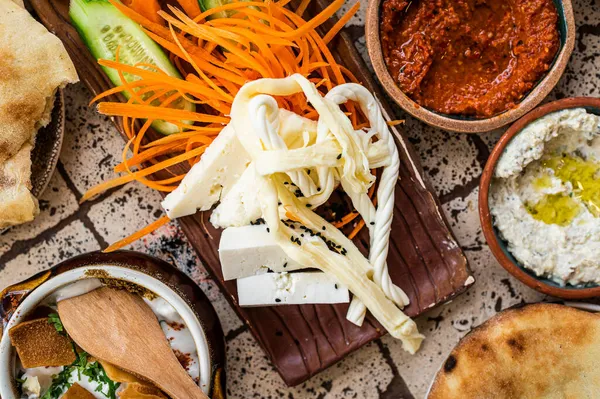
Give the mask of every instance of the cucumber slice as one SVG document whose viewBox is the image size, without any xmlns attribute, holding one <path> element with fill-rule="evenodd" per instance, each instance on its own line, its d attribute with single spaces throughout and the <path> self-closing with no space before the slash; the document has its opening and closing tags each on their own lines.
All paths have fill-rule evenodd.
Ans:
<svg viewBox="0 0 600 399">
<path fill-rule="evenodd" d="M 104 59 L 115 60 L 117 49 L 120 45 L 119 58 L 122 63 L 132 65 L 143 62 L 155 65 L 170 76 L 182 78 L 161 47 L 148 36 L 137 23 L 128 18 L 106 0 L 71 0 L 69 14 L 82 39 L 92 54 L 97 59 Z M 151 124 L 156 130 L 166 135 L 178 132 L 179 128 L 172 123 L 161 120 L 156 120 Z M 172 104 L 173 108 L 195 111 L 196 105 L 182 98 Z M 121 80 L 117 71 L 113 69 L 102 67 L 114 85 L 121 85 Z M 124 77 L 129 82 L 136 81 L 138 77 L 125 73 Z M 125 97 L 130 98 L 130 93 L 124 92 Z M 182 121 L 186 123 L 193 123 L 190 121 Z"/>
<path fill-rule="evenodd" d="M 210 9 L 232 3 L 232 0 L 198 0 L 202 11 L 206 11 Z M 223 18 L 227 18 L 236 13 L 233 9 L 228 11 L 222 11 L 211 15 L 208 19 Z M 244 2 L 251 1 L 256 1 L 254 0 L 239 0 Z"/>
</svg>

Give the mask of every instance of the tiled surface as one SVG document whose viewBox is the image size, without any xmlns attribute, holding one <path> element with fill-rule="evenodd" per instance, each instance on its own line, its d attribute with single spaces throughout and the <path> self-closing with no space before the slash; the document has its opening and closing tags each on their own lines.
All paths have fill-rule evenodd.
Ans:
<svg viewBox="0 0 600 399">
<path fill-rule="evenodd" d="M 453 230 L 466 253 L 478 283 L 468 292 L 454 301 L 419 318 L 418 323 L 427 338 L 421 351 L 415 357 L 404 353 L 399 342 L 387 337 L 372 343 L 323 373 L 296 388 L 286 388 L 250 334 L 233 312 L 192 251 L 175 222 L 166 226 L 131 247 L 171 262 L 193 277 L 213 302 L 222 322 L 228 346 L 228 393 L 231 398 L 422 398 L 439 365 L 461 336 L 499 311 L 517 303 L 542 300 L 542 296 L 525 287 L 508 275 L 493 258 L 482 236 L 477 213 L 477 186 L 482 168 L 491 148 L 502 132 L 471 136 L 448 133 L 430 128 L 398 111 L 398 117 L 406 119 L 406 130 L 422 161 L 426 171 L 440 196 Z M 36 221 L 0 234 L 0 288 L 77 254 L 98 249 L 156 219 L 160 213 L 158 194 L 136 184 L 130 184 L 82 205 L 77 205 L 83 191 L 112 175 L 112 168 L 120 158 L 123 143 L 109 121 L 87 106 L 90 96 L 82 84 L 67 88 L 67 131 L 59 167 L 42 199 L 42 213 Z M 598 95 L 597 81 L 600 62 L 600 2 L 577 0 L 574 5 L 578 27 L 577 46 L 565 75 L 549 99 L 576 96 Z M 362 30 L 364 18 L 362 13 L 351 21 L 350 29 L 362 54 L 366 55 Z"/>
</svg>

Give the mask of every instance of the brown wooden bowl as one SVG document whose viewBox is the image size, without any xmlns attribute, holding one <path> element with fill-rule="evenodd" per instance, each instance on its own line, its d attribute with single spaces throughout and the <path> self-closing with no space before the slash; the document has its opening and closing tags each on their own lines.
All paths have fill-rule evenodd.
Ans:
<svg viewBox="0 0 600 399">
<path fill-rule="evenodd" d="M 383 0 L 369 0 L 366 18 L 366 41 L 369 55 L 375 72 L 386 91 L 401 108 L 413 116 L 432 126 L 451 131 L 466 133 L 477 133 L 489 131 L 506 125 L 516 120 L 534 108 L 547 96 L 557 83 L 564 71 L 574 47 L 576 31 L 571 0 L 554 0 L 559 16 L 560 48 L 551 68 L 538 84 L 524 98 L 516 107 L 492 117 L 483 119 L 469 119 L 458 116 L 453 117 L 432 111 L 419 105 L 401 91 L 390 74 L 385 63 L 380 38 L 380 10 Z"/>
<path fill-rule="evenodd" d="M 59 89 L 56 94 L 51 116 L 51 120 L 49 124 L 38 131 L 36 135 L 35 144 L 31 156 L 32 165 L 31 174 L 32 194 L 39 199 L 49 183 L 58 162 L 63 142 L 65 126 L 65 105 L 63 89 Z"/>
<path fill-rule="evenodd" d="M 482 229 L 490 250 L 502 266 L 512 275 L 528 286 L 542 293 L 556 297 L 567 299 L 582 299 L 600 296 L 600 286 L 560 286 L 550 280 L 536 276 L 532 273 L 525 270 L 507 251 L 503 242 L 496 232 L 490 212 L 488 200 L 490 185 L 497 162 L 508 144 L 525 126 L 549 113 L 565 109 L 582 107 L 596 114 L 600 114 L 600 98 L 577 97 L 579 98 L 568 98 L 552 102 L 539 107 L 529 113 L 512 125 L 500 139 L 492 151 L 484 169 L 480 182 L 479 201 L 479 212 Z"/>
</svg>

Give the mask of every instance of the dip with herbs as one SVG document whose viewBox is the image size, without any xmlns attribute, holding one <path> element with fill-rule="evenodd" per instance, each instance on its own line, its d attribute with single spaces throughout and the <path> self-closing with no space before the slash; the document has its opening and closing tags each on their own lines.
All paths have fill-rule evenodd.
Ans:
<svg viewBox="0 0 600 399">
<path fill-rule="evenodd" d="M 57 311 L 57 302 L 90 292 L 107 284 L 111 286 L 129 290 L 133 293 L 146 292 L 143 288 L 118 280 L 88 278 L 71 284 L 57 290 L 50 295 L 28 315 L 27 320 L 13 327 L 9 332 L 11 341 L 17 352 L 15 368 L 16 383 L 22 399 L 167 399 L 166 395 L 155 386 L 86 353 L 73 342 L 63 326 Z M 179 314 L 167 301 L 147 291 L 144 300 L 156 316 L 175 355 L 191 377 L 197 382 L 201 379 L 198 354 L 192 335 Z M 119 343 L 115 342 L 115 350 L 119 350 Z"/>
<path fill-rule="evenodd" d="M 552 0 L 384 0 L 382 8 L 381 28 L 381 42 L 385 61 L 390 73 L 402 91 L 420 105 L 445 114 L 458 114 L 479 117 L 489 117 L 512 108 L 529 92 L 548 70 L 559 48 L 559 35 L 557 27 L 557 11 Z"/>
<path fill-rule="evenodd" d="M 530 124 L 513 138 L 498 161 L 490 190 L 490 209 L 496 226 L 502 237 L 508 244 L 508 249 L 523 266 L 538 275 L 549 278 L 561 284 L 600 283 L 600 117 L 578 108 L 564 110 L 547 115 Z"/>
</svg>

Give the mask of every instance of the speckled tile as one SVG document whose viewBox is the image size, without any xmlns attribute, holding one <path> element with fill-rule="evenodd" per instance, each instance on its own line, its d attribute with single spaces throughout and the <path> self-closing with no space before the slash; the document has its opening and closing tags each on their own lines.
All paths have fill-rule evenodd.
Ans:
<svg viewBox="0 0 600 399">
<path fill-rule="evenodd" d="M 160 205 L 161 197 L 158 193 L 153 191 L 138 183 L 131 183 L 114 192 L 105 200 L 92 206 L 88 215 L 105 243 L 110 244 L 137 231 L 163 215 Z M 149 235 L 131 245 L 128 249 L 144 252 L 162 259 L 178 267 L 192 277 L 199 285 L 214 305 L 222 321 L 223 330 L 225 334 L 242 326 L 241 322 L 229 305 L 215 283 L 209 276 L 183 234 L 175 222 L 171 222 Z"/>
<path fill-rule="evenodd" d="M 68 187 L 65 181 L 59 173 L 54 173 L 46 189 L 39 200 L 40 210 L 40 215 L 36 218 L 34 222 L 18 226 L 12 227 L 0 235 L 0 255 L 5 253 L 17 242 L 23 242 L 33 239 L 41 233 L 55 226 L 66 218 L 74 214 L 78 210 L 78 205 L 75 197 Z"/>
<path fill-rule="evenodd" d="M 63 260 L 67 259 L 79 254 L 100 249 L 99 245 L 90 230 L 85 227 L 82 222 L 76 220 L 58 231 L 53 235 L 41 240 L 36 244 L 7 262 L 0 265 L 0 279 L 2 288 L 25 279 L 58 263 Z"/>
<path fill-rule="evenodd" d="M 287 388 L 247 329 L 240 321 L 201 264 L 176 223 L 170 223 L 130 247 L 166 260 L 190 275 L 213 302 L 224 328 L 228 349 L 228 392 L 230 398 L 423 398 L 440 364 L 461 337 L 499 311 L 518 303 L 539 301 L 545 298 L 519 283 L 501 268 L 491 254 L 482 235 L 477 210 L 477 187 L 483 165 L 504 129 L 480 135 L 447 133 L 427 126 L 407 115 L 396 106 L 397 117 L 406 120 L 405 130 L 420 157 L 426 172 L 444 204 L 444 211 L 459 242 L 465 251 L 477 281 L 470 291 L 446 305 L 431 311 L 416 320 L 427 338 L 421 351 L 412 357 L 403 351 L 400 342 L 387 336 L 365 347 L 298 387 Z M 160 196 L 135 182 L 93 202 L 78 206 L 76 200 L 90 187 L 114 176 L 112 169 L 120 160 L 123 143 L 109 119 L 99 115 L 87 105 L 92 96 L 80 83 L 66 89 L 67 119 L 65 141 L 61 157 L 62 171 L 53 177 L 51 185 L 42 198 L 42 215 L 34 222 L 0 235 L 0 288 L 74 255 L 104 246 L 152 222 L 162 215 L 159 205 Z M 578 30 L 576 48 L 565 74 L 554 91 L 545 101 L 571 96 L 599 95 L 600 41 L 600 3 L 588 0 L 575 0 L 574 5 Z M 349 32 L 362 56 L 367 57 L 363 28 L 367 0 L 361 0 L 361 12 L 350 21 Z"/>
<path fill-rule="evenodd" d="M 78 83 L 69 87 L 65 97 L 66 107 L 65 136 L 60 159 L 78 191 L 83 193 L 93 186 L 115 176 L 112 168 L 119 163 L 121 159 L 124 143 L 109 118 L 97 113 L 95 106 L 88 107 L 88 103 L 92 99 L 92 95 L 82 83 Z"/>
<path fill-rule="evenodd" d="M 386 391 L 393 379 L 392 369 L 382 354 L 377 343 L 370 343 L 360 350 L 306 382 L 294 388 L 287 388 L 266 358 L 249 332 L 244 332 L 228 343 L 227 353 L 228 363 L 227 371 L 229 380 L 228 389 L 228 394 L 231 399 L 244 398 L 287 398 L 291 399 L 310 398 L 366 398 L 377 398 L 381 393 Z"/>
<path fill-rule="evenodd" d="M 473 250 L 467 250 L 466 254 L 472 268 L 477 283 L 468 291 L 448 304 L 432 310 L 418 319 L 419 328 L 426 336 L 423 346 L 417 355 L 411 355 L 402 350 L 400 342 L 388 336 L 381 340 L 389 346 L 391 355 L 401 374 L 416 398 L 423 398 L 439 367 L 459 340 L 474 327 L 478 326 L 499 311 L 523 302 L 538 302 L 546 297 L 525 287 L 498 265 L 487 246 Z"/>
<path fill-rule="evenodd" d="M 161 198 L 159 193 L 148 189 L 140 184 L 136 183 L 131 183 L 120 188 L 108 196 L 105 200 L 93 205 L 88 214 L 95 226 L 106 242 L 112 243 L 137 231 L 164 215 L 160 205 Z M 144 239 L 139 242 L 135 243 L 132 249 L 139 248 L 144 245 Z"/>
<path fill-rule="evenodd" d="M 459 243 L 464 250 L 469 249 L 478 249 L 485 245 L 485 241 L 482 234 L 477 207 L 478 205 L 478 196 L 479 190 L 475 189 L 469 193 L 464 197 L 458 197 L 444 204 L 443 209 L 451 228 L 455 235 Z"/>
</svg>

